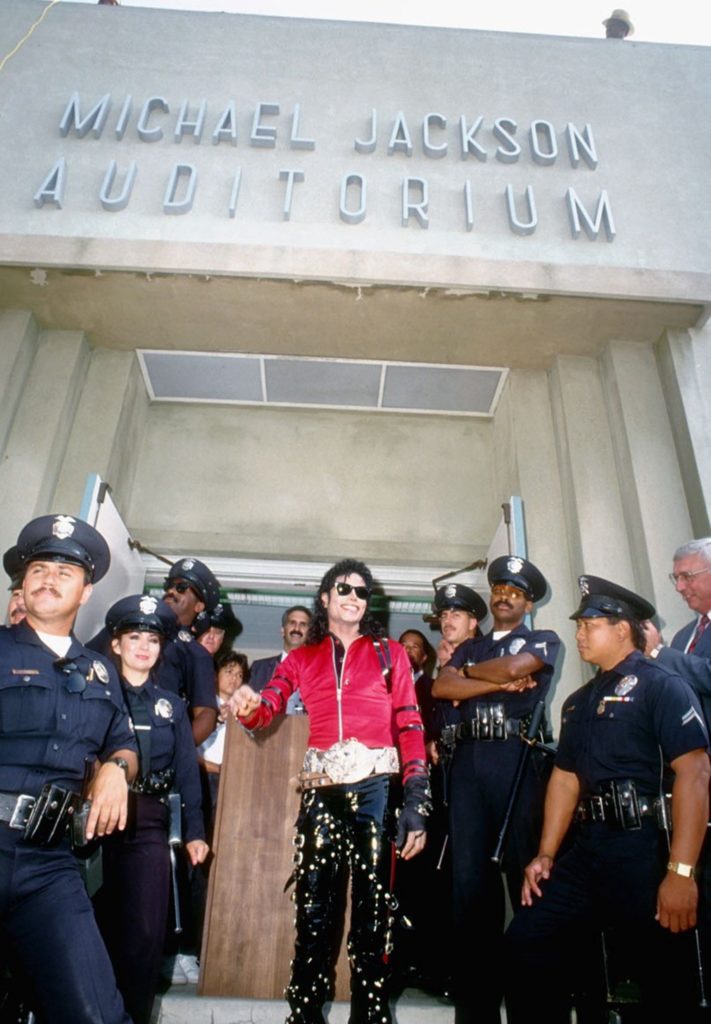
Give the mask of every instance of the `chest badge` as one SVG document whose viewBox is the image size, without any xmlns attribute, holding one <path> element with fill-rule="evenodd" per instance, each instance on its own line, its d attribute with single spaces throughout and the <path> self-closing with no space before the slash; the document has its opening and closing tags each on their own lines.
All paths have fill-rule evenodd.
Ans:
<svg viewBox="0 0 711 1024">
<path fill-rule="evenodd" d="M 101 683 L 106 684 L 110 681 L 109 673 L 105 665 L 101 662 L 95 659 L 92 664 L 93 672 Z"/>
<path fill-rule="evenodd" d="M 631 692 L 638 683 L 638 677 L 634 675 L 627 675 L 615 686 L 615 694 L 618 696 L 625 696 Z"/>
<path fill-rule="evenodd" d="M 521 637 L 513 639 L 509 645 L 509 655 L 515 655 L 525 646 L 526 642 L 525 638 Z"/>
<path fill-rule="evenodd" d="M 605 703 L 602 699 L 598 704 L 597 709 L 597 714 L 602 716 L 605 712 Z"/>
<path fill-rule="evenodd" d="M 165 698 L 159 698 L 154 705 L 154 712 L 158 717 L 166 719 L 172 719 L 173 715 L 173 707 L 170 701 Z"/>
</svg>

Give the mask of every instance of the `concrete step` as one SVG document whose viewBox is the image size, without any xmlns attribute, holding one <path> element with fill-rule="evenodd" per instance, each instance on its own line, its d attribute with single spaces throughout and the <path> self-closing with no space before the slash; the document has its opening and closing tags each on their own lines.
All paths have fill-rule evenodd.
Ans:
<svg viewBox="0 0 711 1024">
<path fill-rule="evenodd" d="M 156 1000 L 157 1005 L 154 1014 L 155 1024 L 284 1024 L 289 1010 L 285 1001 L 230 998 L 202 997 L 196 994 L 195 985 L 172 986 Z M 452 1024 L 455 1014 L 452 1006 L 415 989 L 406 989 L 393 1004 L 393 1021 L 397 1024 Z M 342 1002 L 327 1004 L 325 1014 L 328 1024 L 348 1024 L 349 1004 Z"/>
</svg>

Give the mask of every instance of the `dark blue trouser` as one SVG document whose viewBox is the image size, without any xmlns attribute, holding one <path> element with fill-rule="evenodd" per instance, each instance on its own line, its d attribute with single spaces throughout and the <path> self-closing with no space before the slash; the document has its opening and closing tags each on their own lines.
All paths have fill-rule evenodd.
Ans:
<svg viewBox="0 0 711 1024">
<path fill-rule="evenodd" d="M 21 841 L 21 834 L 0 823 L 0 929 L 31 989 L 31 1005 L 37 1009 L 43 1024 L 131 1024 L 117 988 L 111 964 L 95 920 L 93 909 L 68 842 L 54 849 L 45 849 L 28 846 Z"/>
<path fill-rule="evenodd" d="M 491 861 L 505 815 L 513 782 L 524 747 L 520 740 L 512 738 L 502 742 L 474 740 L 457 744 L 450 773 L 449 818 L 453 881 L 452 905 L 453 923 L 453 989 L 456 1024 L 498 1024 L 503 995 L 505 966 L 502 955 L 505 914 L 504 871 L 511 904 L 518 905 L 523 869 L 537 851 L 548 767 L 537 753 L 529 760 L 511 819 L 501 867 Z"/>
<path fill-rule="evenodd" d="M 104 882 L 96 897 L 97 918 L 116 973 L 117 982 L 127 1009 L 136 1024 L 149 1024 L 156 989 L 164 945 L 170 893 L 170 869 L 168 839 L 168 808 L 154 795 L 135 794 L 135 819 L 125 834 L 117 833 L 105 840 L 103 852 Z"/>
<path fill-rule="evenodd" d="M 691 1020 L 698 995 L 692 932 L 674 936 L 655 922 L 657 890 L 666 868 L 666 838 L 653 821 L 646 821 L 640 830 L 619 831 L 602 822 L 581 826 L 572 847 L 554 864 L 549 881 L 542 883 L 543 896 L 532 907 L 519 909 L 507 932 L 505 948 L 507 1021 L 513 1024 L 544 1018 L 548 1024 L 568 1024 L 573 989 L 585 988 L 586 976 L 595 972 L 598 966 L 583 959 L 581 951 L 593 948 L 589 936 L 605 931 L 616 956 L 615 972 L 641 986 L 641 1019 Z"/>
</svg>

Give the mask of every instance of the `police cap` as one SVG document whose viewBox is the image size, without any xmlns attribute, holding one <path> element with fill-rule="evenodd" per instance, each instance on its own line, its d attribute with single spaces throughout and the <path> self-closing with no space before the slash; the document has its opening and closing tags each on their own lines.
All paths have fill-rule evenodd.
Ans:
<svg viewBox="0 0 711 1024">
<path fill-rule="evenodd" d="M 589 575 L 581 575 L 578 579 L 581 595 L 580 605 L 570 618 L 576 620 L 582 618 L 607 617 L 645 621 L 652 618 L 656 612 L 654 606 L 645 599 L 623 587 L 600 577 Z"/>
<path fill-rule="evenodd" d="M 105 616 L 105 624 L 110 634 L 115 635 L 128 631 L 154 632 L 168 638 L 172 637 L 177 631 L 177 619 L 171 607 L 164 601 L 148 595 L 137 594 L 123 598 L 112 605 Z"/>
<path fill-rule="evenodd" d="M 17 545 L 14 545 L 4 553 L 3 560 L 3 566 L 4 570 L 11 580 L 11 589 L 18 589 L 21 584 L 23 573 L 23 563 L 18 550 Z"/>
<path fill-rule="evenodd" d="M 533 563 L 522 557 L 513 555 L 504 555 L 493 560 L 488 567 L 487 578 L 491 586 L 497 583 L 507 583 L 522 591 L 532 602 L 537 602 L 545 595 L 547 588 L 547 582 L 543 575 Z"/>
<path fill-rule="evenodd" d="M 219 603 L 220 586 L 215 576 L 205 563 L 193 557 L 186 557 L 172 564 L 165 582 L 165 588 L 169 589 L 171 583 L 178 580 L 185 580 L 193 588 L 205 605 L 208 613 L 212 612 Z"/>
<path fill-rule="evenodd" d="M 462 584 L 454 583 L 448 583 L 436 590 L 433 605 L 433 609 L 436 614 L 440 614 L 444 610 L 450 608 L 462 609 L 480 621 L 486 618 L 488 611 L 485 601 L 473 589 Z"/>
<path fill-rule="evenodd" d="M 55 514 L 36 518 L 24 527 L 17 540 L 17 549 L 23 568 L 33 561 L 55 561 L 79 565 L 86 570 L 92 583 L 99 580 L 107 573 L 110 563 L 110 553 L 106 541 L 96 529 L 84 521 L 69 515 Z"/>
</svg>

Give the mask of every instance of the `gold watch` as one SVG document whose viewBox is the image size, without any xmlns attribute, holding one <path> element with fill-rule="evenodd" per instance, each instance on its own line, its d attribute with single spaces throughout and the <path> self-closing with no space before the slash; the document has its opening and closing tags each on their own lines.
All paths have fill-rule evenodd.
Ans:
<svg viewBox="0 0 711 1024">
<path fill-rule="evenodd" d="M 667 866 L 667 869 L 683 877 L 690 878 L 695 878 L 696 874 L 695 867 L 692 865 L 670 861 Z"/>
</svg>

